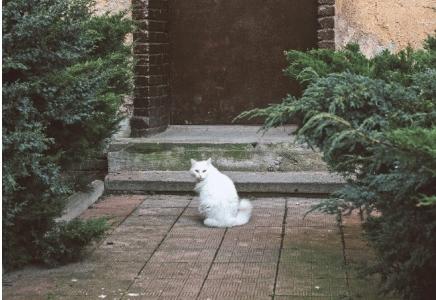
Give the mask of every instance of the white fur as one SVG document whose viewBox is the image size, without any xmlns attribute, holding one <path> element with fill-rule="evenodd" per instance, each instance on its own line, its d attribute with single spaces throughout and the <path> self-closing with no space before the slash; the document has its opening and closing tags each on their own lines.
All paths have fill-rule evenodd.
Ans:
<svg viewBox="0 0 436 300">
<path fill-rule="evenodd" d="M 191 166 L 190 173 L 196 178 L 197 182 L 194 190 L 199 194 L 200 201 L 199 212 L 205 216 L 204 225 L 211 227 L 232 227 L 247 224 L 251 216 L 252 206 L 248 200 L 244 199 L 239 199 L 235 186 L 231 179 L 217 170 L 212 164 L 210 158 L 205 161 L 196 161 L 191 158 Z"/>
</svg>

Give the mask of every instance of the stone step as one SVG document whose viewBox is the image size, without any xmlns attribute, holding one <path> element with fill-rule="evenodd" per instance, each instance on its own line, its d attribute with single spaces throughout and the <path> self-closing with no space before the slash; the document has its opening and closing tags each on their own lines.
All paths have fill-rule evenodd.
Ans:
<svg viewBox="0 0 436 300">
<path fill-rule="evenodd" d="M 238 191 L 244 193 L 277 193 L 307 195 L 324 195 L 332 193 L 342 187 L 344 183 L 343 179 L 339 176 L 326 172 L 315 171 L 305 172 L 247 172 L 229 171 L 224 173 L 230 177 L 234 181 Z M 127 192 L 189 192 L 193 191 L 195 181 L 187 171 L 131 171 L 133 172 L 109 173 L 105 179 L 105 188 L 108 193 Z"/>
<path fill-rule="evenodd" d="M 108 167 L 109 173 L 119 173 L 135 171 L 187 171 L 190 167 L 190 159 L 203 160 L 211 157 L 214 164 L 220 171 L 274 172 L 319 171 L 326 171 L 327 168 L 319 153 L 295 143 L 295 126 L 287 126 L 272 129 L 266 132 L 259 132 L 260 126 L 224 125 L 204 126 L 200 125 L 188 125 L 184 126 L 170 126 L 166 131 L 147 138 L 128 138 L 128 126 L 124 127 L 112 140 L 108 150 Z"/>
</svg>

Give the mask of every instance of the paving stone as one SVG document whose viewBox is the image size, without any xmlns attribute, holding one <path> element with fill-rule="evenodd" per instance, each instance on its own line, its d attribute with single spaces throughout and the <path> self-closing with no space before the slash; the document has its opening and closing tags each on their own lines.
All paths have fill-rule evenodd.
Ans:
<svg viewBox="0 0 436 300">
<path fill-rule="evenodd" d="M 247 279 L 209 279 L 205 281 L 202 291 L 198 299 L 247 299 L 271 299 L 271 295 L 273 294 L 274 280 L 270 279 L 266 280 L 258 278 L 249 278 Z"/>
<path fill-rule="evenodd" d="M 342 228 L 345 244 L 345 248 L 348 249 L 365 249 L 369 248 L 368 242 L 364 239 L 363 232 L 362 228 L 361 228 L 360 224 L 356 224 L 358 225 L 349 225 L 343 226 L 343 230 Z"/>
<path fill-rule="evenodd" d="M 145 261 L 141 263 L 135 262 L 123 262 L 122 264 L 118 264 L 107 261 L 106 263 L 100 264 L 93 270 L 92 274 L 92 278 L 97 279 L 106 279 L 110 281 L 124 280 L 129 281 L 134 280 L 142 269 Z"/>
<path fill-rule="evenodd" d="M 142 236 L 141 237 L 125 235 L 118 234 L 116 235 L 112 235 L 105 240 L 100 246 L 99 249 L 103 250 L 116 251 L 138 251 L 142 250 L 147 252 L 156 248 L 162 240 L 165 234 L 160 235 Z"/>
<path fill-rule="evenodd" d="M 220 248 L 214 262 L 231 262 L 250 263 L 254 262 L 261 263 L 277 263 L 280 253 L 280 249 L 251 249 L 229 248 Z"/>
<path fill-rule="evenodd" d="M 323 199 L 316 198 L 312 198 L 294 197 L 288 197 L 286 198 L 287 202 L 287 207 L 289 208 L 295 206 L 295 205 L 300 206 L 310 207 L 313 205 L 319 204 L 322 200 Z"/>
<path fill-rule="evenodd" d="M 101 295 L 106 295 L 108 299 L 113 299 L 115 298 L 120 299 L 122 294 L 126 291 L 136 277 L 139 270 L 133 266 L 129 270 L 129 271 L 118 268 L 112 268 L 102 267 L 101 270 L 97 270 L 93 275 L 93 278 L 85 279 L 80 279 L 74 282 L 70 281 L 61 285 L 58 289 L 54 290 L 54 293 L 58 295 L 67 295 L 64 299 L 68 299 L 72 296 L 81 296 L 94 297 L 94 299 Z M 127 269 L 128 265 L 123 268 Z"/>
<path fill-rule="evenodd" d="M 167 226 L 168 230 L 173 224 L 177 220 L 178 216 L 174 215 L 148 215 L 146 216 L 131 216 L 124 221 L 123 224 L 125 226 Z"/>
<path fill-rule="evenodd" d="M 132 225 L 123 223 L 122 225 L 113 230 L 111 236 L 117 236 L 121 235 L 128 236 L 133 236 L 139 238 L 161 237 L 165 235 L 169 231 L 170 227 L 168 226 L 145 225 L 140 224 L 138 225 Z M 109 239 L 112 237 L 108 237 Z"/>
<path fill-rule="evenodd" d="M 214 235 L 207 237 L 174 237 L 166 238 L 161 245 L 159 249 L 167 250 L 172 249 L 217 249 L 220 243 L 222 238 L 219 236 Z"/>
<path fill-rule="evenodd" d="M 216 251 L 215 249 L 160 249 L 154 253 L 152 259 L 151 257 L 150 263 L 154 263 L 159 262 L 159 263 L 168 262 L 207 262 L 211 263 L 213 261 Z"/>
<path fill-rule="evenodd" d="M 197 208 L 199 205 L 199 198 L 198 196 L 194 196 L 188 206 L 190 208 Z"/>
<path fill-rule="evenodd" d="M 104 198 L 100 201 L 94 204 L 87 210 L 81 214 L 80 218 L 85 219 L 100 217 L 116 217 L 123 218 L 127 216 L 143 201 L 144 201 L 145 197 L 141 195 L 112 195 Z"/>
<path fill-rule="evenodd" d="M 283 224 L 283 220 L 285 211 L 284 208 L 277 208 L 257 207 L 253 208 L 252 216 L 248 224 L 243 225 L 241 228 L 264 226 L 269 227 L 281 227 Z"/>
<path fill-rule="evenodd" d="M 169 232 L 167 236 L 158 250 L 190 249 L 217 249 L 220 244 L 225 231 L 225 229 L 219 228 L 198 227 L 190 226 L 184 227 L 175 227 Z"/>
<path fill-rule="evenodd" d="M 253 207 L 258 208 L 273 208 L 284 209 L 284 208 L 286 204 L 286 198 L 280 197 L 256 197 L 252 198 L 246 198 L 252 202 Z M 245 197 L 240 197 L 243 198 Z"/>
<path fill-rule="evenodd" d="M 153 253 L 153 248 L 144 249 L 140 249 L 137 251 L 133 250 L 127 251 L 123 249 L 110 249 L 105 248 L 101 249 L 98 249 L 87 259 L 99 263 L 109 261 L 113 263 L 119 263 L 124 265 L 124 263 L 135 262 L 139 264 L 144 263 L 149 260 Z"/>
<path fill-rule="evenodd" d="M 305 251 L 296 251 L 291 254 L 289 253 L 282 253 L 279 269 L 279 280 L 286 280 L 286 278 L 299 277 L 310 277 L 319 279 L 328 278 L 346 278 L 346 266 L 342 256 L 338 253 L 334 253 L 332 254 L 328 253 L 324 255 L 317 252 L 304 250 Z"/>
<path fill-rule="evenodd" d="M 160 195 L 154 195 L 146 196 L 144 201 L 143 201 L 139 207 L 140 208 L 183 208 L 189 205 L 193 197 L 192 196 L 188 196 L 172 195 L 171 196 L 159 194 Z"/>
<path fill-rule="evenodd" d="M 145 208 L 138 208 L 133 214 L 133 216 L 152 216 L 156 215 L 161 216 L 178 216 L 182 213 L 184 208 L 182 207 L 147 207 Z"/>
<path fill-rule="evenodd" d="M 60 277 L 67 275 L 87 273 L 93 270 L 95 263 L 90 262 L 86 259 L 83 260 L 54 268 L 46 268 L 42 266 L 30 266 L 26 268 L 9 273 L 3 274 L 5 280 L 13 283 L 13 285 L 22 283 L 24 281 L 28 281 L 34 279 Z"/>
<path fill-rule="evenodd" d="M 4 299 L 47 299 L 47 295 L 53 293 L 56 289 L 60 282 L 68 282 L 72 279 L 89 279 L 96 265 L 86 260 L 54 268 L 31 267 L 8 274 L 4 274 L 3 279 L 6 281 L 10 282 L 10 286 L 3 286 L 3 295 Z"/>
<path fill-rule="evenodd" d="M 97 299 L 101 295 L 107 295 L 106 299 L 120 299 L 125 290 L 130 286 L 131 280 L 121 280 L 119 279 L 113 280 L 105 278 L 101 278 L 97 279 L 92 279 L 68 283 L 63 285 L 53 292 L 55 295 L 59 295 L 59 297 L 64 296 L 63 299 L 68 299 L 73 296 L 80 297 L 87 297 Z"/>
<path fill-rule="evenodd" d="M 204 278 L 209 270 L 210 264 L 206 263 L 196 262 L 167 262 L 163 263 L 157 262 L 149 262 L 145 266 L 141 272 L 137 281 L 146 281 L 154 278 L 161 279 L 180 279 L 192 277 L 199 277 Z"/>
<path fill-rule="evenodd" d="M 274 299 L 281 300 L 336 300 L 336 298 L 334 298 L 326 296 L 304 296 L 286 295 L 275 295 Z M 343 298 L 346 299 L 348 298 Z"/>
<path fill-rule="evenodd" d="M 328 214 L 316 212 L 312 212 L 306 215 L 300 211 L 293 211 L 288 208 L 288 212 L 286 220 L 286 227 L 325 227 L 336 228 L 337 226 L 336 216 Z"/>
<path fill-rule="evenodd" d="M 167 279 L 157 278 L 151 278 L 145 281 L 136 281 L 129 289 L 123 298 L 124 299 L 194 299 L 200 291 L 203 282 L 203 278 L 197 277 L 193 277 L 191 278 L 171 278 Z"/>
<path fill-rule="evenodd" d="M 277 281 L 276 294 L 279 295 L 305 297 L 330 297 L 334 299 L 345 296 L 348 291 L 346 284 L 346 270 L 345 261 L 343 256 L 341 239 L 338 229 L 333 227 L 304 227 L 298 226 L 290 227 L 286 226 L 282 249 Z"/>
<path fill-rule="evenodd" d="M 44 291 L 44 293 L 40 294 L 33 293 L 31 298 L 30 299 L 28 294 L 24 295 L 8 294 L 3 294 L 3 299 L 12 300 L 30 300 L 28 299 L 37 300 L 57 299 L 65 299 L 65 297 L 63 295 L 62 297 L 58 296 L 59 297 L 54 296 L 51 294 Z"/>
<path fill-rule="evenodd" d="M 362 220 L 361 215 L 360 215 L 358 210 L 354 210 L 349 214 L 342 216 L 342 225 L 348 227 L 346 226 L 356 227 L 360 227 Z"/>
<path fill-rule="evenodd" d="M 103 290 L 98 296 L 94 295 L 93 296 L 85 295 L 78 296 L 72 295 L 55 295 L 51 294 L 44 299 L 47 300 L 66 300 L 64 299 L 73 300 L 81 300 L 102 299 L 120 299 L 122 291 L 119 295 L 114 296 L 106 295 Z"/>
<path fill-rule="evenodd" d="M 33 295 L 37 299 L 46 299 L 47 291 L 53 290 L 56 286 L 52 278 L 42 277 L 37 278 L 33 277 L 33 278 L 20 279 L 15 281 L 12 281 L 11 286 L 3 286 L 2 293 L 3 299 L 29 299 L 29 295 Z"/>
<path fill-rule="evenodd" d="M 308 249 L 316 250 L 320 250 L 341 249 L 342 245 L 340 234 L 338 228 L 323 228 L 301 227 L 295 227 L 291 228 L 286 228 L 285 233 L 283 240 L 283 248 Z"/>
<path fill-rule="evenodd" d="M 276 269 L 276 263 L 213 263 L 207 279 L 243 279 L 252 278 L 271 279 L 271 280 L 275 277 Z"/>
<path fill-rule="evenodd" d="M 182 216 L 200 216 L 200 214 L 198 210 L 198 206 L 193 207 L 189 206 L 183 213 Z"/>
<path fill-rule="evenodd" d="M 74 296 L 81 297 L 92 297 L 95 299 L 102 294 L 107 296 L 109 299 L 120 298 L 121 295 L 133 281 L 137 276 L 143 263 L 125 261 L 119 264 L 110 260 L 103 260 L 95 264 L 95 267 L 84 276 L 77 276 L 77 274 L 71 274 L 61 277 L 57 277 L 55 281 L 57 286 L 49 292 L 60 297 L 60 299 L 69 299 Z"/>
<path fill-rule="evenodd" d="M 205 218 L 201 217 L 197 212 L 197 215 L 185 215 L 183 214 L 178 220 L 174 227 L 175 228 L 186 226 L 203 227 L 204 227 L 203 220 Z"/>
<path fill-rule="evenodd" d="M 94 209 L 109 208 L 118 208 L 119 210 L 126 211 L 132 207 L 137 207 L 140 203 L 144 201 L 146 197 L 145 195 L 108 195 L 101 200 L 94 204 L 93 207 Z"/>
<path fill-rule="evenodd" d="M 358 249 L 347 249 L 345 250 L 345 254 L 349 270 L 350 270 L 350 276 L 356 277 L 358 272 L 359 273 L 362 268 L 362 267 L 366 266 L 375 259 L 375 256 L 372 250 L 365 247 L 366 248 Z"/>
<path fill-rule="evenodd" d="M 313 205 L 318 204 L 321 200 L 318 199 L 314 200 L 310 200 L 298 198 L 288 199 L 287 206 L 287 211 L 286 226 L 289 227 L 337 227 L 337 223 L 335 215 L 328 214 L 316 211 L 308 213 Z"/>
<path fill-rule="evenodd" d="M 206 237 L 215 235 L 220 236 L 224 233 L 225 229 L 221 228 L 212 228 L 204 226 L 186 226 L 184 227 L 173 227 L 169 234 L 168 233 L 168 237 Z"/>
<path fill-rule="evenodd" d="M 227 230 L 226 234 L 221 246 L 221 249 L 235 249 L 235 251 L 239 250 L 258 249 L 279 249 L 281 244 L 281 237 L 282 227 L 235 227 Z"/>
<path fill-rule="evenodd" d="M 285 280 L 278 280 L 276 288 L 276 295 L 298 296 L 301 297 L 329 297 L 332 299 L 340 299 L 346 296 L 348 292 L 345 278 L 340 279 L 338 278 L 322 278 L 302 277 L 297 276 L 293 277 L 289 277 Z"/>
</svg>

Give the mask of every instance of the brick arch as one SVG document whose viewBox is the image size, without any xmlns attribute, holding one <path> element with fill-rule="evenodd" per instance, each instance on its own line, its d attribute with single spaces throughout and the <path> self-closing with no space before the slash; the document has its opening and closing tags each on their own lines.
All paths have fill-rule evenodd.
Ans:
<svg viewBox="0 0 436 300">
<path fill-rule="evenodd" d="M 169 42 L 169 33 L 168 29 L 170 0 L 132 0 L 132 17 L 137 23 L 137 29 L 133 35 L 135 43 L 134 48 L 135 65 L 134 112 L 131 121 L 132 136 L 145 136 L 164 131 L 169 124 L 171 109 L 170 97 L 169 93 L 170 89 L 169 75 L 170 69 Z M 335 0 L 318 0 L 318 17 L 317 44 L 319 48 L 335 49 L 334 37 Z"/>
</svg>

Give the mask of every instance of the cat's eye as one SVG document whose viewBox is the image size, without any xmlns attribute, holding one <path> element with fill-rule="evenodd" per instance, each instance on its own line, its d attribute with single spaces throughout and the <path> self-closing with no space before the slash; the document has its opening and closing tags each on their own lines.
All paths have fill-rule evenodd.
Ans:
<svg viewBox="0 0 436 300">
<path fill-rule="evenodd" d="M 202 173 L 205 173 L 206 171 L 207 170 L 203 170 Z"/>
<path fill-rule="evenodd" d="M 199 170 L 195 170 L 195 172 L 199 173 Z"/>
</svg>

